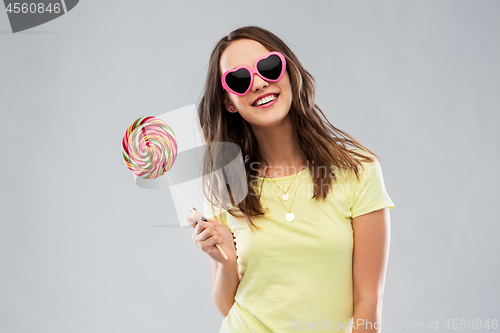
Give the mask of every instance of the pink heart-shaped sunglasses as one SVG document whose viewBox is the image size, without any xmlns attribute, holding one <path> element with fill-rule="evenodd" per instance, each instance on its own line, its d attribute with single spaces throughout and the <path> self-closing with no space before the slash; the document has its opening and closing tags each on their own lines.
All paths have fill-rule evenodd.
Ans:
<svg viewBox="0 0 500 333">
<path fill-rule="evenodd" d="M 286 68 L 286 61 L 284 57 L 281 53 L 273 51 L 266 55 L 257 59 L 254 64 L 254 70 L 245 65 L 238 66 L 225 72 L 222 77 L 222 85 L 224 89 L 238 96 L 244 96 L 249 92 L 252 86 L 254 74 L 256 74 L 266 81 L 276 82 L 280 80 L 284 73 Z"/>
</svg>

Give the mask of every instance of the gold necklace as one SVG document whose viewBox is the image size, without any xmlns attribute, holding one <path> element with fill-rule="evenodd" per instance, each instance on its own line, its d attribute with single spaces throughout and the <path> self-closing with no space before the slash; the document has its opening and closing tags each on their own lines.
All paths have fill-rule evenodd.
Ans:
<svg viewBox="0 0 500 333">
<path fill-rule="evenodd" d="M 291 206 L 289 210 L 286 207 L 286 206 L 280 196 L 276 194 L 275 190 L 274 192 L 274 187 L 272 187 L 273 191 L 283 205 L 285 209 L 285 210 L 289 213 L 285 214 L 285 220 L 289 222 L 293 222 L 295 218 L 295 215 L 292 213 L 291 212 L 294 202 L 300 183 L 302 176 L 303 169 L 300 173 L 301 173 L 301 177 L 299 178 L 299 182 L 293 199 L 292 202 Z M 296 176 L 298 174 L 294 175 Z M 270 177 L 269 177 L 269 178 L 273 179 Z M 267 174 L 267 169 L 266 172 Z M 295 180 L 295 176 L 294 179 Z"/>
<path fill-rule="evenodd" d="M 271 178 L 267 172 L 267 168 L 266 167 L 265 171 L 268 176 L 280 189 L 284 194 L 282 196 L 283 201 L 287 201 L 289 198 L 288 191 L 293 183 L 294 183 L 296 177 L 298 173 L 296 173 L 292 181 L 288 187 L 286 191 L 285 191 L 276 183 L 272 177 Z M 273 190 L 274 192 L 274 189 Z"/>
</svg>

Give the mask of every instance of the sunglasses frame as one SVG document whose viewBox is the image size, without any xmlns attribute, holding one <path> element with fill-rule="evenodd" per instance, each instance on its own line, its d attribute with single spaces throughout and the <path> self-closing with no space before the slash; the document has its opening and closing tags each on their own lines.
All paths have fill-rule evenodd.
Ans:
<svg viewBox="0 0 500 333">
<path fill-rule="evenodd" d="M 279 52 L 273 51 L 264 56 L 258 58 L 254 63 L 253 69 L 245 65 L 241 65 L 233 69 L 228 70 L 223 74 L 222 79 L 222 83 L 223 89 L 228 91 L 233 94 L 240 96 L 244 96 L 250 91 L 253 84 L 254 74 L 256 74 L 264 80 L 271 82 L 276 82 L 280 80 L 286 70 L 286 61 L 284 56 Z M 265 77 L 258 71 L 257 64 L 262 60 L 269 58 L 272 55 L 277 55 L 281 60 L 282 64 L 282 68 L 281 72 L 279 76 L 276 80 L 272 80 Z M 240 93 L 236 92 L 229 87 L 226 83 L 226 76 L 231 73 L 239 70 L 243 68 L 247 70 L 250 74 L 250 81 L 249 86 L 244 93 Z"/>
</svg>

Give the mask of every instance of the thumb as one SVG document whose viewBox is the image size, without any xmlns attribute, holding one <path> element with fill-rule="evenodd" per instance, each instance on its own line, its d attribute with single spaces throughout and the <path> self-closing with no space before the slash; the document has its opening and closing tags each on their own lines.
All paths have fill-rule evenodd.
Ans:
<svg viewBox="0 0 500 333">
<path fill-rule="evenodd" d="M 209 221 L 202 215 L 200 218 L 200 220 L 207 222 Z M 214 219 L 209 220 L 212 221 L 219 225 L 221 225 L 221 224 L 218 220 Z M 191 207 L 198 212 L 199 212 L 195 207 Z"/>
<path fill-rule="evenodd" d="M 204 221 L 207 221 L 205 217 L 194 207 L 192 207 L 192 209 L 199 213 L 201 215 L 200 219 Z"/>
</svg>

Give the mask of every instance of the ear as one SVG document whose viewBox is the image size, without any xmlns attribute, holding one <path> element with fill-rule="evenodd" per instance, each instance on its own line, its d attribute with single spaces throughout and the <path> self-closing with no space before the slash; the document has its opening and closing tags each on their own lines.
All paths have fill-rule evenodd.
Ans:
<svg viewBox="0 0 500 333">
<path fill-rule="evenodd" d="M 232 104 L 227 95 L 224 95 L 223 100 L 224 105 L 227 111 L 231 113 L 237 113 L 237 111 L 235 107 Z M 231 110 L 232 109 L 234 110 Z"/>
</svg>

